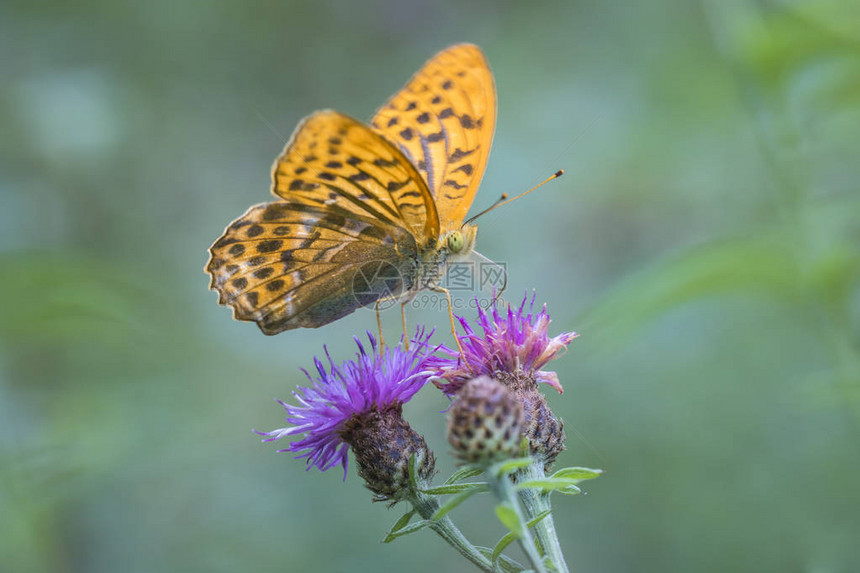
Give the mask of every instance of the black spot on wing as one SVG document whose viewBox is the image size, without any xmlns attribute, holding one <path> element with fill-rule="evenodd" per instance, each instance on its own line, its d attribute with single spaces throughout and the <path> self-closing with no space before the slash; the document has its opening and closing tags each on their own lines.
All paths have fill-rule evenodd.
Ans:
<svg viewBox="0 0 860 573">
<path fill-rule="evenodd" d="M 321 221 L 321 225 L 331 228 L 337 229 L 341 229 L 346 225 L 346 220 L 344 216 L 339 215 L 335 213 L 328 213 Z"/>
<path fill-rule="evenodd" d="M 270 221 L 279 220 L 285 218 L 289 210 L 288 206 L 283 203 L 272 203 L 265 208 L 262 215 L 262 219 L 265 221 Z"/>
<path fill-rule="evenodd" d="M 311 247 L 315 241 L 317 241 L 321 235 L 319 231 L 314 231 L 311 235 L 306 238 L 300 245 L 300 249 L 307 249 Z"/>
<path fill-rule="evenodd" d="M 472 154 L 478 148 L 467 151 L 463 151 L 461 148 L 456 148 L 454 152 L 450 155 L 449 160 L 451 162 L 455 162 L 460 160 Z"/>
<path fill-rule="evenodd" d="M 289 189 L 292 190 L 308 191 L 318 188 L 318 183 L 307 182 L 301 179 L 295 179 L 289 184 Z"/>
<path fill-rule="evenodd" d="M 284 241 L 278 240 L 267 240 L 261 242 L 257 244 L 256 250 L 260 253 L 267 253 L 277 251 L 282 245 Z"/>
<path fill-rule="evenodd" d="M 321 249 L 311 258 L 312 262 L 318 262 L 326 257 L 328 250 L 329 249 Z"/>
</svg>

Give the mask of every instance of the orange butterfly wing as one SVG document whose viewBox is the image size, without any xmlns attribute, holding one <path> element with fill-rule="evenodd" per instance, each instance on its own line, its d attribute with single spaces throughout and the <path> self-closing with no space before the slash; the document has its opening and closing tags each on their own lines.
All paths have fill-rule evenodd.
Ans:
<svg viewBox="0 0 860 573">
<path fill-rule="evenodd" d="M 211 277 L 210 287 L 219 291 L 219 303 L 232 306 L 235 319 L 255 321 L 266 335 L 295 328 L 323 326 L 377 300 L 411 289 L 416 261 L 428 245 L 434 245 L 439 233 L 439 223 L 432 196 L 414 166 L 389 142 L 368 127 L 334 111 L 320 111 L 303 120 L 273 167 L 274 194 L 284 199 L 255 206 L 230 225 L 210 249 L 210 260 L 206 269 Z"/>
<path fill-rule="evenodd" d="M 300 327 L 319 327 L 354 312 L 358 308 L 372 303 L 383 296 L 396 295 L 411 286 L 403 281 L 410 276 L 410 256 L 416 256 L 418 249 L 413 236 L 404 229 L 386 228 L 369 219 L 357 217 L 335 207 L 323 208 L 303 203 L 277 201 L 254 206 L 227 227 L 223 235 L 210 248 L 210 260 L 206 270 L 211 276 L 210 287 L 219 291 L 219 303 L 232 306 L 235 319 L 257 322 L 262 331 L 269 335 Z"/>
<path fill-rule="evenodd" d="M 475 46 L 463 44 L 439 52 L 371 120 L 375 131 L 353 119 L 333 111 L 319 111 L 301 123 L 273 167 L 273 194 L 282 200 L 253 207 L 233 223 L 211 247 L 208 269 L 221 303 L 232 305 L 236 319 L 256 321 L 265 334 L 326 324 L 380 298 L 386 290 L 394 294 L 415 288 L 429 253 L 433 260 L 441 233 L 459 227 L 473 201 L 488 160 L 496 120 L 496 96 L 493 78 L 482 52 Z M 365 280 L 366 264 L 381 263 L 394 273 L 373 273 Z"/>
<path fill-rule="evenodd" d="M 323 110 L 313 114 L 300 123 L 281 155 L 272 166 L 273 194 L 286 200 L 304 202 L 323 207 L 333 205 L 361 217 L 369 217 L 384 225 L 408 228 L 422 244 L 439 236 L 439 222 L 435 204 L 419 173 L 395 146 L 360 122 L 335 111 Z"/>
<path fill-rule="evenodd" d="M 397 146 L 419 171 L 433 195 L 443 232 L 459 227 L 469 209 L 480 184 L 489 156 L 495 127 L 497 102 L 494 80 L 485 57 L 478 47 L 470 44 L 459 44 L 442 51 L 426 63 L 400 91 L 381 107 L 371 121 L 371 125 Z"/>
</svg>

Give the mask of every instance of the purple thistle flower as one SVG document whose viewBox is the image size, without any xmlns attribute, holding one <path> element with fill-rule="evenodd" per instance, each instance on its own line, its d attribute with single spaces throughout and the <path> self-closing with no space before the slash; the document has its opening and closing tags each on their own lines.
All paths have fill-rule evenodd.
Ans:
<svg viewBox="0 0 860 573">
<path fill-rule="evenodd" d="M 537 382 L 547 383 L 562 394 L 563 390 L 556 373 L 540 370 L 549 362 L 558 356 L 579 334 L 575 332 L 564 332 L 552 338 L 548 335 L 549 316 L 545 304 L 539 313 L 534 313 L 535 294 L 532 298 L 528 309 L 524 308 L 528 298 L 527 292 L 518 309 L 508 305 L 506 314 L 500 313 L 497 305 L 493 305 L 491 315 L 478 306 L 477 325 L 483 329 L 483 335 L 478 334 L 464 318 L 457 317 L 466 335 L 458 336 L 462 350 L 462 356 L 446 347 L 439 348 L 447 357 L 434 356 L 428 362 L 428 366 L 437 372 L 434 383 L 449 396 L 457 393 L 466 382 L 481 375 L 492 376 L 499 371 L 512 373 L 519 370 L 532 374 Z"/>
<path fill-rule="evenodd" d="M 313 360 L 319 375 L 315 380 L 306 370 L 302 370 L 313 385 L 299 388 L 292 393 L 299 405 L 294 406 L 277 399 L 287 412 L 286 420 L 291 426 L 267 432 L 254 432 L 265 437 L 264 442 L 276 440 L 290 435 L 303 433 L 304 437 L 278 452 L 298 452 L 297 458 L 306 458 L 307 469 L 316 465 L 321 472 L 339 464 L 343 466 L 345 480 L 350 445 L 344 438 L 347 422 L 364 414 L 398 408 L 422 388 L 432 374 L 425 365 L 433 350 L 428 343 L 433 331 L 426 334 L 422 328 L 417 333 L 408 351 L 404 349 L 402 336 L 399 346 L 386 348 L 381 356 L 374 336 L 367 332 L 370 343 L 370 352 L 366 351 L 358 337 L 353 337 L 359 349 L 355 360 L 347 360 L 340 366 L 336 366 L 326 347 L 325 351 L 329 364 L 327 368 L 316 356 Z"/>
</svg>

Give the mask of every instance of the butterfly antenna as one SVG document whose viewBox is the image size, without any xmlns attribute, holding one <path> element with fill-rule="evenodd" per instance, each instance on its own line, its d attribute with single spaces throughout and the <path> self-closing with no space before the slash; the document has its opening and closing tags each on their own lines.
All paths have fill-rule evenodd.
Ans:
<svg viewBox="0 0 860 573">
<path fill-rule="evenodd" d="M 545 180 L 524 192 L 511 198 L 505 193 L 502 194 L 500 198 L 489 207 L 470 218 L 463 223 L 463 227 L 489 212 L 505 204 L 509 203 L 526 195 L 536 190 L 540 187 L 552 180 L 556 179 L 564 174 L 564 170 L 560 169 Z"/>
</svg>

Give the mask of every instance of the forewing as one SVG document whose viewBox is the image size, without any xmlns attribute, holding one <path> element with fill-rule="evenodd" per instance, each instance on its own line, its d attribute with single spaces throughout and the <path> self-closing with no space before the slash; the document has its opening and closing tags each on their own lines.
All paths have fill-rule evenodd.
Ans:
<svg viewBox="0 0 860 573">
<path fill-rule="evenodd" d="M 478 47 L 470 44 L 459 44 L 442 51 L 425 64 L 408 83 L 378 111 L 370 124 L 396 145 L 420 172 L 434 197 L 443 229 L 449 229 L 461 223 L 469 209 L 479 186 L 489 157 L 496 121 L 496 95 L 493 77 L 485 57 Z"/>
<path fill-rule="evenodd" d="M 408 276 L 407 265 L 416 251 L 416 243 L 411 233 L 401 228 L 380 226 L 371 219 L 355 215 L 336 206 L 321 207 L 299 202 L 278 201 L 255 206 L 227 227 L 223 235 L 210 248 L 210 259 L 206 269 L 211 277 L 210 287 L 220 292 L 219 303 L 232 306 L 236 320 L 256 321 L 262 331 L 269 335 L 300 327 L 318 327 L 336 320 L 384 296 L 396 295 L 403 290 L 403 277 Z"/>
<path fill-rule="evenodd" d="M 297 128 L 282 154 L 273 165 L 273 194 L 291 202 L 300 202 L 324 208 L 333 207 L 362 218 L 373 219 L 383 226 L 406 228 L 423 244 L 439 236 L 439 221 L 433 199 L 424 181 L 416 169 L 396 147 L 362 123 L 334 111 L 324 110 L 315 113 L 304 120 Z"/>
</svg>

